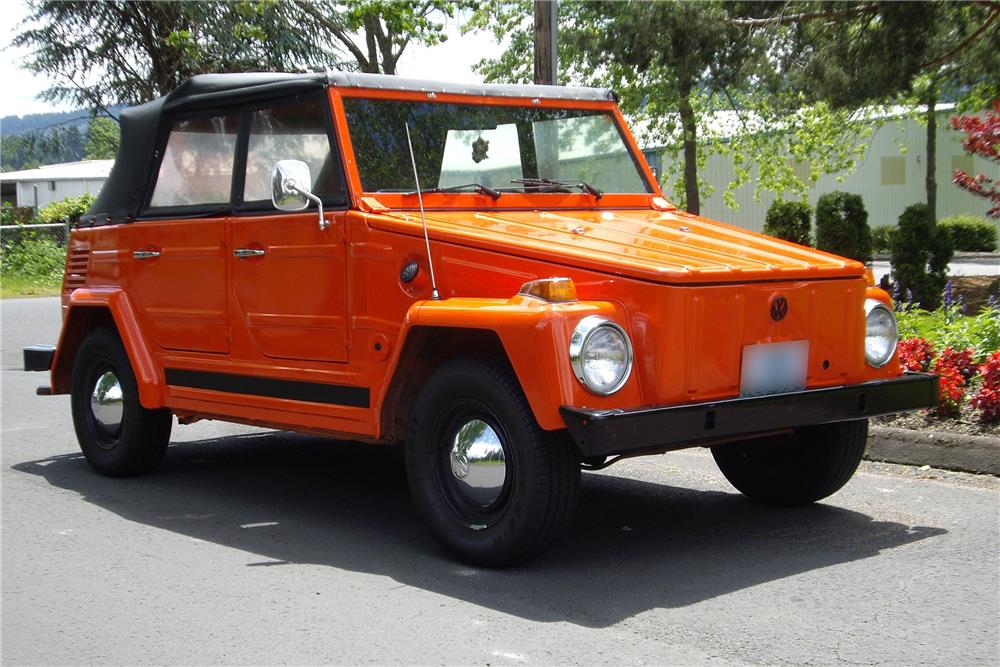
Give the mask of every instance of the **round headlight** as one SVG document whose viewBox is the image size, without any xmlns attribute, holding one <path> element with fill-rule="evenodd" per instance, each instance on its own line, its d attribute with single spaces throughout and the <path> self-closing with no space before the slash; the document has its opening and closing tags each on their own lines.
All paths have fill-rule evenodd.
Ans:
<svg viewBox="0 0 1000 667">
<path fill-rule="evenodd" d="M 622 327 L 604 317 L 593 315 L 585 318 L 578 324 L 572 335 L 570 343 L 570 356 L 571 364 L 578 380 L 591 392 L 604 396 L 611 394 L 619 390 L 626 382 L 631 371 L 633 354 L 630 340 Z"/>
<path fill-rule="evenodd" d="M 865 355 L 866 360 L 869 365 L 878 368 L 886 365 L 895 353 L 898 336 L 896 321 L 893 312 L 883 303 L 873 299 L 867 299 L 865 304 L 866 320 Z"/>
</svg>

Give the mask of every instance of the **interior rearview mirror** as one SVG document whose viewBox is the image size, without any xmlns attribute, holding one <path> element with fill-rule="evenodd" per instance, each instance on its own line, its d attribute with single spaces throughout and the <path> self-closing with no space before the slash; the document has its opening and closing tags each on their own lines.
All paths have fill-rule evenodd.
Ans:
<svg viewBox="0 0 1000 667">
<path fill-rule="evenodd" d="M 272 202 L 275 208 L 282 211 L 299 211 L 307 208 L 310 200 L 304 195 L 311 192 L 311 178 L 309 166 L 304 162 L 297 160 L 280 160 L 274 164 L 271 177 L 272 197 Z"/>
</svg>

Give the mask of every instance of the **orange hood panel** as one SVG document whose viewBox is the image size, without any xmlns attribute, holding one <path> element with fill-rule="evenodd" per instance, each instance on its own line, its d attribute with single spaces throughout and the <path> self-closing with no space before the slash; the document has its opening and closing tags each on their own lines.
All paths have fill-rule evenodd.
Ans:
<svg viewBox="0 0 1000 667">
<path fill-rule="evenodd" d="M 489 211 L 435 210 L 427 212 L 427 225 L 432 239 L 501 250 L 543 260 L 658 282 L 691 284 L 745 281 L 856 278 L 863 275 L 864 266 L 859 262 L 677 211 L 631 210 L 567 210 L 553 211 L 493 210 Z M 408 211 L 369 216 L 369 223 L 376 228 L 398 228 L 403 224 L 407 233 L 421 233 L 420 213 Z"/>
</svg>

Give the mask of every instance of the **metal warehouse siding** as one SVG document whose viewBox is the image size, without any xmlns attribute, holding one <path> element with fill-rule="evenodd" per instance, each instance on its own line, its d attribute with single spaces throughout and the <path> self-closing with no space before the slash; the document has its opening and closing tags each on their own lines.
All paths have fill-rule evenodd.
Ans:
<svg viewBox="0 0 1000 667">
<path fill-rule="evenodd" d="M 17 202 L 19 206 L 27 206 L 39 208 L 43 207 L 50 203 L 74 196 L 85 194 L 98 195 L 106 179 L 88 179 L 86 180 L 54 180 L 22 181 L 17 183 Z M 35 188 L 37 188 L 37 203 L 35 199 Z M 51 183 L 55 183 L 55 188 L 51 189 Z"/>
<path fill-rule="evenodd" d="M 925 176 L 925 128 L 923 124 L 908 118 L 888 121 L 873 133 L 867 153 L 860 161 L 857 170 L 838 181 L 838 175 L 824 175 L 809 188 L 808 201 L 814 207 L 820 195 L 839 190 L 861 195 L 869 215 L 870 227 L 895 224 L 906 206 L 926 201 Z M 938 116 L 936 176 L 939 218 L 966 212 L 983 217 L 989 206 L 986 199 L 969 194 L 951 183 L 954 159 L 971 162 L 973 171 L 995 178 L 1000 177 L 1000 165 L 978 157 L 967 156 L 961 145 L 962 134 L 951 129 L 949 122 L 952 112 L 944 112 Z M 760 201 L 754 201 L 752 181 L 733 192 L 740 208 L 732 210 L 724 203 L 722 195 L 727 185 L 734 177 L 731 157 L 716 154 L 709 157 L 700 177 L 716 189 L 710 197 L 702 199 L 701 215 L 756 231 L 761 231 L 767 210 L 776 197 L 773 193 L 763 192 Z M 883 158 L 902 158 L 904 177 L 901 185 L 882 185 Z M 667 153 L 663 158 L 665 163 L 681 157 Z M 906 146 L 906 154 L 900 154 L 900 146 Z"/>
</svg>

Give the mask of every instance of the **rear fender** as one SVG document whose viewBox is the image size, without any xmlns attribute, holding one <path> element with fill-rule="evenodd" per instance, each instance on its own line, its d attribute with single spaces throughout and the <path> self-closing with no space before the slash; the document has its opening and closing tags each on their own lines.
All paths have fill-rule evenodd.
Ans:
<svg viewBox="0 0 1000 667">
<path fill-rule="evenodd" d="M 143 337 L 132 306 L 125 292 L 118 288 L 77 288 L 72 293 L 66 305 L 63 325 L 51 370 L 52 394 L 67 394 L 70 390 L 72 371 L 77 351 L 89 332 L 99 327 L 113 328 L 120 337 L 129 359 L 137 381 L 140 405 L 151 410 L 164 406 L 163 385 L 149 349 Z"/>
<path fill-rule="evenodd" d="M 511 300 L 459 298 L 436 301 L 423 301 L 413 304 L 407 314 L 400 335 L 401 344 L 396 347 L 377 403 L 380 416 L 397 412 L 397 406 L 392 404 L 400 394 L 400 385 L 408 382 L 410 361 L 403 352 L 415 338 L 429 338 L 437 330 L 450 337 L 467 329 L 469 340 L 483 340 L 485 353 L 490 351 L 489 340 L 498 340 L 509 363 L 515 373 L 538 423 L 544 430 L 558 430 L 566 426 L 558 408 L 563 405 L 587 405 L 598 409 L 640 405 L 640 392 L 634 372 L 624 387 L 611 397 L 601 397 L 586 391 L 575 377 L 569 362 L 569 342 L 573 329 L 580 320 L 589 315 L 602 315 L 619 323 L 628 330 L 628 322 L 623 308 L 610 302 L 584 302 L 550 303 L 531 297 L 517 296 Z M 382 433 L 385 438 L 397 439 L 402 433 Z M 391 428 L 388 420 L 382 419 L 383 429 Z M 468 346 L 463 346 L 457 353 L 468 354 Z"/>
</svg>

